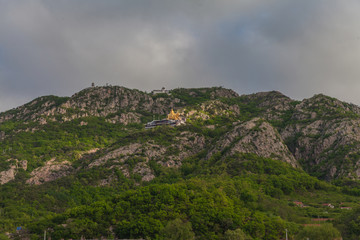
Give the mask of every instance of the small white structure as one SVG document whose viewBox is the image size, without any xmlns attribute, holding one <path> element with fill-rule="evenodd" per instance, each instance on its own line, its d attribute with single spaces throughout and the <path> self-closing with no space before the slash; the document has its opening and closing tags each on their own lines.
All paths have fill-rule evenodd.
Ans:
<svg viewBox="0 0 360 240">
<path fill-rule="evenodd" d="M 161 93 L 170 94 L 170 90 L 166 90 L 165 87 L 161 87 L 163 88 L 160 90 L 154 90 L 150 93 L 155 94 L 160 94 Z"/>
</svg>

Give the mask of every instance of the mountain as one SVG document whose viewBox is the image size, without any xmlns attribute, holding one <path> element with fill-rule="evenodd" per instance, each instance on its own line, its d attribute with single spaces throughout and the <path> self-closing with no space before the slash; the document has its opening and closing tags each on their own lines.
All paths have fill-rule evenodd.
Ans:
<svg viewBox="0 0 360 240">
<path fill-rule="evenodd" d="M 11 110 L 0 113 L 0 146 L 3 153 L 0 158 L 0 232 L 9 232 L 10 238 L 38 238 L 47 229 L 52 239 L 71 238 L 98 238 L 102 237 L 168 239 L 172 232 L 188 232 L 187 238 L 206 239 L 231 239 L 230 235 L 243 235 L 250 239 L 279 239 L 284 237 L 286 227 L 294 238 L 309 230 L 300 224 L 311 223 L 311 219 L 321 216 L 334 223 L 324 227 L 325 231 L 334 233 L 334 239 L 342 233 L 343 239 L 356 239 L 358 228 L 354 225 L 348 226 L 343 224 L 342 206 L 350 208 L 355 224 L 359 215 L 356 209 L 360 194 L 358 180 L 360 176 L 360 107 L 320 94 L 298 102 L 276 91 L 239 96 L 236 92 L 221 87 L 190 89 L 178 88 L 167 93 L 153 94 L 117 86 L 89 87 L 69 97 L 44 96 Z M 174 127 L 162 126 L 151 129 L 144 129 L 145 122 L 165 118 L 172 108 L 186 118 L 186 124 Z M 322 204 L 330 202 L 337 208 L 327 210 Z M 297 203 L 301 200 L 301 205 L 309 204 L 308 208 L 300 208 Z M 15 231 L 17 226 L 23 226 L 23 230 Z"/>
</svg>

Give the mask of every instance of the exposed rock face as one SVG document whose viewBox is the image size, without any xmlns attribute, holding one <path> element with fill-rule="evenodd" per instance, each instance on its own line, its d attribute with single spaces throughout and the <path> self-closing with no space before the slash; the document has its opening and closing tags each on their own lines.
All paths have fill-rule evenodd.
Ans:
<svg viewBox="0 0 360 240">
<path fill-rule="evenodd" d="M 153 98 L 153 96 L 142 91 L 115 86 L 113 87 L 108 86 L 104 87 L 94 87 L 85 89 L 75 94 L 69 98 L 61 98 L 53 96 L 47 96 L 38 98 L 29 103 L 12 110 L 0 114 L 0 123 L 9 120 L 15 120 L 36 121 L 41 124 L 45 124 L 50 120 L 55 120 L 54 116 L 59 116 L 64 121 L 70 121 L 77 118 L 92 116 L 106 117 L 110 114 L 115 114 L 116 116 L 109 119 L 110 122 L 127 124 L 140 122 L 141 114 L 137 113 L 140 111 L 148 112 L 152 114 L 167 114 L 173 108 L 180 106 L 185 106 L 181 100 L 170 95 L 166 98 L 160 97 Z M 239 95 L 232 90 L 221 88 L 199 90 L 204 92 L 211 91 L 211 99 L 236 97 Z M 191 96 L 191 90 L 185 90 L 190 92 Z M 194 96 L 197 95 L 194 91 Z"/>
<path fill-rule="evenodd" d="M 140 102 L 148 103 L 145 107 L 149 107 L 153 105 L 153 100 L 150 96 L 145 93 L 140 91 L 127 89 L 122 87 L 95 87 L 93 88 L 89 88 L 79 92 L 72 96 L 68 101 L 61 105 L 62 108 L 66 110 L 69 109 L 75 109 L 78 111 L 77 115 L 82 115 L 86 113 L 92 116 L 100 116 L 104 117 L 111 113 L 115 113 L 118 111 L 126 109 L 127 110 L 138 110 L 141 106 Z"/>
<path fill-rule="evenodd" d="M 323 172 L 323 177 L 330 179 L 336 177 L 344 176 L 352 178 L 355 177 L 360 177 L 357 173 L 360 168 L 360 160 L 358 156 L 360 143 L 360 120 L 354 120 L 348 119 L 341 122 L 337 120 L 331 120 L 327 121 L 321 120 L 317 120 L 307 125 L 301 124 L 296 124 L 285 128 L 280 134 L 286 139 L 290 139 L 289 143 L 292 144 L 291 149 L 294 155 L 298 159 L 303 159 L 307 164 L 308 170 L 315 169 L 316 171 Z M 341 168 L 346 168 L 353 169 L 353 171 L 342 171 Z"/>
<path fill-rule="evenodd" d="M 89 164 L 89 168 L 96 167 L 94 166 L 99 166 L 105 164 L 108 160 L 113 159 L 118 161 L 116 162 L 124 162 L 129 156 L 134 154 L 138 151 L 142 144 L 134 143 L 117 149 L 108 153 L 102 157 Z"/>
<path fill-rule="evenodd" d="M 294 157 L 302 166 L 305 170 L 320 177 L 328 180 L 339 177 L 348 177 L 358 179 L 360 178 L 360 151 L 358 150 L 360 147 L 359 130 L 360 108 L 352 104 L 346 103 L 330 97 L 320 94 L 316 95 L 311 98 L 301 101 L 294 101 L 278 92 L 268 92 L 242 96 L 245 103 L 253 104 L 260 109 L 259 116 L 271 122 L 277 122 L 278 131 Z"/>
<path fill-rule="evenodd" d="M 6 161 L 11 161 L 12 163 L 11 165 L 10 163 L 10 168 L 7 170 L 0 172 L 0 183 L 1 185 L 6 183 L 15 179 L 18 169 L 23 168 L 21 169 L 27 170 L 27 161 L 25 160 L 19 161 L 16 159 L 9 159 Z"/>
<path fill-rule="evenodd" d="M 46 118 L 57 115 L 61 117 L 63 121 L 69 121 L 77 118 L 91 116 L 98 116 L 105 117 L 109 114 L 113 114 L 124 109 L 125 111 L 142 109 L 150 111 L 165 112 L 171 105 L 165 107 L 161 104 L 156 104 L 151 97 L 147 94 L 136 90 L 132 90 L 121 87 L 95 87 L 93 88 L 89 88 L 77 93 L 70 98 L 64 98 L 57 102 L 54 101 L 52 96 L 38 98 L 28 104 L 21 106 L 16 109 L 6 112 L 0 115 L 0 123 L 4 121 L 13 119 L 18 120 L 37 121 L 41 124 L 46 124 L 47 122 Z M 115 120 L 125 123 L 131 120 L 138 121 L 139 117 L 135 114 L 127 114 L 118 116 L 121 118 Z M 154 108 L 163 108 L 160 110 L 158 109 L 154 110 Z"/>
<path fill-rule="evenodd" d="M 322 94 L 318 94 L 308 99 L 304 99 L 301 103 L 297 104 L 295 108 L 295 112 L 292 119 L 301 120 L 306 120 L 318 118 L 332 118 L 335 116 L 339 116 L 346 117 L 347 114 L 352 115 L 356 114 L 360 114 L 360 108 L 352 104 L 346 103 L 330 97 L 326 96 Z"/>
<path fill-rule="evenodd" d="M 122 87 L 95 87 L 86 89 L 75 94 L 70 98 L 63 98 L 60 104 L 52 100 L 52 96 L 39 98 L 14 110 L 0 114 L 0 123 L 12 119 L 16 120 L 37 121 L 41 124 L 47 124 L 46 118 L 57 115 L 61 117 L 63 121 L 69 121 L 78 118 L 92 116 L 106 117 L 110 114 L 115 114 L 122 111 L 126 111 L 127 113 L 120 114 L 109 121 L 114 122 L 118 122 L 126 124 L 133 122 L 139 122 L 140 114 L 128 112 L 141 110 L 157 114 L 165 114 L 171 109 L 178 100 L 172 98 L 164 99 L 159 98 L 154 100 L 150 95 L 137 90 L 133 90 Z"/>
<path fill-rule="evenodd" d="M 21 160 L 23 161 L 19 161 L 18 168 L 21 168 L 26 171 L 27 169 L 27 161 L 25 160 Z"/>
<path fill-rule="evenodd" d="M 181 135 L 173 139 L 173 144 L 166 146 L 155 144 L 150 142 L 142 144 L 136 143 L 130 144 L 119 148 L 114 150 L 107 153 L 103 156 L 90 163 L 88 167 L 90 168 L 103 165 L 109 161 L 116 163 L 124 163 L 127 159 L 132 158 L 143 158 L 147 162 L 150 160 L 155 160 L 159 163 L 165 166 L 172 167 L 176 167 L 181 165 L 181 161 L 186 158 L 197 153 L 202 150 L 205 146 L 205 139 L 203 136 L 199 135 L 189 132 L 183 132 Z"/>
<path fill-rule="evenodd" d="M 19 107 L 0 114 L 0 123 L 10 120 L 19 120 L 34 121 L 36 120 L 45 124 L 43 116 L 52 116 L 56 114 L 56 113 L 60 113 L 58 109 L 58 105 L 62 102 L 67 101 L 65 100 L 69 98 L 63 98 L 52 96 L 43 96 L 45 97 L 40 97 L 26 104 Z"/>
<path fill-rule="evenodd" d="M 54 158 L 53 160 L 48 161 L 45 166 L 41 167 L 38 168 L 31 172 L 31 178 L 26 181 L 26 183 L 31 184 L 39 185 L 45 182 L 53 181 L 59 178 L 69 175 L 73 170 L 69 162 L 64 161 L 66 162 L 56 163 Z"/>
<path fill-rule="evenodd" d="M 157 162 L 168 167 L 176 167 L 181 166 L 181 161 L 186 158 L 199 152 L 204 149 L 205 145 L 205 139 L 203 136 L 199 135 L 189 132 L 183 132 L 182 134 L 174 139 L 174 143 L 168 148 L 164 155 L 159 158 L 162 159 Z M 168 159 L 170 159 L 164 162 L 164 157 Z"/>
<path fill-rule="evenodd" d="M 124 113 L 116 116 L 107 120 L 107 121 L 115 124 L 116 123 L 120 123 L 126 125 L 128 125 L 130 123 L 140 123 L 141 121 L 140 122 L 141 115 L 136 113 L 130 112 L 128 113 Z"/>
<path fill-rule="evenodd" d="M 311 98 L 303 100 L 294 107 L 291 122 L 280 131 L 281 135 L 286 141 L 295 158 L 302 161 L 304 169 L 321 177 L 329 180 L 338 177 L 360 178 L 359 172 L 360 158 L 360 124 L 359 116 L 360 108 L 354 105 L 342 102 L 336 99 L 319 94 Z"/>
<path fill-rule="evenodd" d="M 293 167 L 299 167 L 298 163 L 285 144 L 276 129 L 275 129 L 267 122 L 257 118 L 238 125 L 231 131 L 226 134 L 216 145 L 213 150 L 210 151 L 207 157 L 210 158 L 215 153 L 223 150 L 229 147 L 229 149 L 224 156 L 231 155 L 238 153 L 256 153 L 258 156 L 276 159 L 290 163 Z"/>
<path fill-rule="evenodd" d="M 16 172 L 16 166 L 11 166 L 11 168 L 5 171 L 0 172 L 0 184 L 4 184 L 10 181 L 15 179 L 16 174 L 17 170 Z"/>
<path fill-rule="evenodd" d="M 290 109 L 290 105 L 293 100 L 288 97 L 277 91 L 272 91 L 270 92 L 261 92 L 243 96 L 250 100 L 254 100 L 258 103 L 258 107 L 265 108 L 271 111 L 272 110 L 283 111 L 288 110 Z"/>
<path fill-rule="evenodd" d="M 221 88 L 217 88 L 216 90 L 215 88 L 215 91 L 211 93 L 211 98 L 213 99 L 222 98 L 220 97 L 225 98 L 232 98 L 240 96 L 237 93 L 230 89 Z"/>
<path fill-rule="evenodd" d="M 146 182 L 150 181 L 155 178 L 155 176 L 152 171 L 149 167 L 145 162 L 141 162 L 137 164 L 133 170 L 133 173 L 138 174 L 140 174 L 142 177 L 142 181 L 146 181 Z"/>
<path fill-rule="evenodd" d="M 309 158 L 315 159 L 317 163 L 321 160 L 319 157 L 325 150 L 329 150 L 338 148 L 342 146 L 348 145 L 348 146 L 356 142 L 360 141 L 360 120 L 349 120 L 342 122 L 337 122 L 337 120 L 326 121 L 318 120 L 306 126 L 302 126 L 301 124 L 296 124 L 292 126 L 289 126 L 283 130 L 281 134 L 284 138 L 288 138 L 297 134 L 300 135 L 297 142 L 298 146 L 294 149 L 294 155 L 298 158 L 306 159 Z"/>
<path fill-rule="evenodd" d="M 261 117 L 267 120 L 280 120 L 283 113 L 292 109 L 292 105 L 294 101 L 288 97 L 277 91 L 272 91 L 270 92 L 261 92 L 253 94 L 240 96 L 244 99 L 244 103 L 254 103 L 255 101 L 257 107 L 262 110 L 262 112 Z"/>
<path fill-rule="evenodd" d="M 138 143 L 134 143 L 118 148 L 107 153 L 89 164 L 88 167 L 91 168 L 108 164 L 110 169 L 116 168 L 122 171 L 125 177 L 130 177 L 130 173 L 135 174 L 140 174 L 142 181 L 151 181 L 155 176 L 148 164 L 151 159 L 162 165 L 168 167 L 176 167 L 181 166 L 182 160 L 201 151 L 205 146 L 205 139 L 203 136 L 189 132 L 185 132 L 171 140 L 172 144 L 164 146 L 150 141 L 142 144 Z M 128 161 L 138 161 L 132 169 L 128 165 Z M 111 179 L 104 179 L 101 184 L 109 184 Z"/>
</svg>

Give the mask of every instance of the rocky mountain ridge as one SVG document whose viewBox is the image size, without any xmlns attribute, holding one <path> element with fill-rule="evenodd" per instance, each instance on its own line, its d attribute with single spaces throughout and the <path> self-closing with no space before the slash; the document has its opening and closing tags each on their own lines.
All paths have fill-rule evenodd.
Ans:
<svg viewBox="0 0 360 240">
<path fill-rule="evenodd" d="M 235 154 L 248 153 L 285 162 L 296 168 L 303 169 L 309 173 L 322 179 L 348 178 L 360 179 L 360 108 L 320 94 L 302 101 L 296 101 L 276 91 L 240 96 L 232 90 L 222 88 L 174 89 L 168 94 L 150 94 L 117 86 L 111 87 L 107 86 L 84 89 L 70 97 L 61 98 L 53 96 L 41 97 L 15 109 L 0 114 L 0 143 L 4 153 L 0 160 L 0 183 L 4 184 L 16 178 L 15 166 L 9 163 L 9 159 L 29 162 L 29 169 L 22 169 L 29 174 L 25 181 L 29 184 L 40 184 L 93 168 L 105 168 L 112 171 L 119 170 L 127 177 L 136 176 L 143 181 L 152 181 L 156 176 L 154 163 L 171 168 L 177 168 L 187 159 L 198 156 L 205 160 L 217 154 L 221 159 Z M 188 118 L 186 126 L 176 128 L 162 127 L 151 130 L 144 130 L 142 125 L 155 117 L 163 117 L 173 108 Z M 60 139 L 68 139 L 57 143 L 51 148 L 52 154 L 45 154 L 51 149 L 43 138 L 53 140 L 48 131 L 57 128 Z M 26 146 L 21 142 L 24 134 L 30 139 L 31 146 Z M 98 184 L 112 184 L 113 174 Z M 79 154 L 95 148 L 99 150 L 84 155 Z M 87 144 L 79 140 L 85 134 L 87 138 Z M 72 129 L 62 128 L 67 122 Z M 101 131 L 108 131 L 105 138 Z M 82 129 L 87 133 L 77 133 Z M 40 147 L 39 153 L 33 152 Z M 27 155 L 22 154 L 28 148 Z M 6 152 L 9 147 L 14 150 Z"/>
<path fill-rule="evenodd" d="M 209 99 L 236 97 L 239 95 L 232 90 L 221 88 L 205 89 L 201 89 L 196 92 L 184 89 L 178 89 L 172 90 L 173 94 L 171 95 L 162 94 L 156 95 L 149 94 L 135 89 L 129 89 L 117 86 L 93 87 L 85 89 L 77 93 L 70 97 L 64 97 L 48 96 L 40 97 L 26 104 L 0 114 L 0 123 L 11 120 L 36 121 L 44 125 L 47 119 L 54 121 L 67 121 L 79 118 L 91 116 L 102 117 L 107 117 L 110 115 L 114 115 L 119 118 L 112 118 L 126 124 L 127 122 L 139 122 L 139 116 L 138 112 L 145 112 L 153 114 L 162 115 L 167 114 L 171 108 L 178 108 L 186 105 L 185 101 L 176 97 L 179 92 L 188 91 L 188 95 L 195 98 L 199 94 L 209 93 Z"/>
</svg>

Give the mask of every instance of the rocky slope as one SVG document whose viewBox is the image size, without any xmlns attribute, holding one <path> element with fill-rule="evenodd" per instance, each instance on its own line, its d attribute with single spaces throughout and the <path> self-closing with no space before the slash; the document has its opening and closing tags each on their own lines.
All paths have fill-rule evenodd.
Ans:
<svg viewBox="0 0 360 240">
<path fill-rule="evenodd" d="M 150 141 L 142 144 L 138 143 L 133 143 L 122 146 L 113 150 L 107 150 L 101 157 L 93 159 L 87 167 L 90 168 L 104 166 L 111 169 L 114 168 L 120 169 L 124 175 L 128 177 L 132 174 L 137 174 L 141 176 L 142 181 L 149 181 L 155 178 L 153 170 L 149 166 L 149 162 L 153 161 L 165 167 L 179 167 L 184 159 L 197 153 L 204 149 L 205 145 L 205 140 L 204 136 L 184 131 L 179 136 L 175 136 L 171 140 L 170 144 L 160 144 L 155 141 Z M 107 178 L 105 182 L 110 182 Z"/>
<path fill-rule="evenodd" d="M 236 124 L 234 128 L 223 136 L 216 144 L 214 148 L 209 153 L 206 157 L 210 158 L 214 153 L 221 152 L 222 157 L 224 157 L 238 153 L 253 153 L 262 157 L 271 158 L 286 162 L 290 164 L 294 167 L 299 167 L 299 165 L 295 158 L 291 153 L 283 141 L 279 133 L 267 122 L 261 119 L 256 118 L 246 122 Z"/>
<path fill-rule="evenodd" d="M 19 169 L 27 170 L 27 161 L 25 160 L 20 161 L 20 162 L 16 159 L 8 159 L 7 161 L 9 164 L 9 168 L 6 170 L 0 172 L 0 184 L 4 184 L 15 179 L 17 173 Z"/>
<path fill-rule="evenodd" d="M 112 86 L 87 88 L 69 97 L 62 98 L 53 96 L 40 97 L 20 107 L 0 114 L 0 144 L 4 152 L 0 159 L 0 184 L 4 184 L 16 178 L 17 171 L 21 168 L 29 173 L 25 183 L 32 184 L 40 184 L 91 169 L 104 168 L 114 172 L 120 170 L 125 177 L 137 176 L 143 181 L 150 181 L 156 177 L 155 171 L 152 166 L 154 162 L 165 167 L 176 168 L 182 165 L 183 161 L 204 152 L 202 156 L 203 160 L 210 159 L 215 153 L 224 157 L 240 153 L 251 153 L 289 163 L 293 167 L 305 170 L 315 176 L 328 180 L 345 177 L 355 179 L 360 179 L 360 108 L 320 94 L 302 101 L 295 101 L 278 92 L 265 92 L 240 96 L 232 90 L 221 88 L 183 89 L 174 89 L 168 94 L 155 95 L 122 87 Z M 160 118 L 165 116 L 173 108 L 188 118 L 186 126 L 174 129 L 166 127 L 145 131 L 141 125 L 155 117 Z M 46 145 L 46 139 L 52 139 L 48 131 L 54 128 L 58 129 L 59 138 L 64 140 L 51 147 Z M 97 184 L 106 185 L 116 180 L 115 174 L 111 174 Z M 26 144 L 31 144 L 26 155 L 21 154 L 27 146 L 22 141 L 25 135 L 29 138 Z M 16 158 L 18 163 L 29 162 L 29 168 L 20 167 L 11 160 Z M 78 139 L 87 134 L 86 144 Z M 72 128 L 61 130 L 62 126 L 72 126 Z M 81 153 L 97 148 L 96 152 Z M 38 146 L 45 150 L 36 152 Z M 47 154 L 46 149 L 55 153 Z M 85 132 L 78 132 L 83 128 Z"/>
<path fill-rule="evenodd" d="M 170 109 L 186 106 L 188 102 L 176 96 L 187 95 L 192 98 L 202 98 L 204 94 L 209 99 L 238 97 L 237 93 L 231 90 L 221 88 L 199 89 L 177 89 L 173 90 L 171 95 L 162 94 L 158 95 L 148 94 L 138 90 L 115 86 L 113 87 L 105 86 L 107 87 L 93 87 L 85 89 L 75 94 L 71 98 L 63 97 L 47 96 L 38 98 L 28 103 L 17 108 L 0 114 L 0 123 L 11 120 L 32 121 L 36 121 L 45 125 L 47 120 L 54 121 L 67 121 L 87 116 L 106 117 L 115 122 L 127 123 L 140 121 L 141 113 L 145 112 L 151 114 L 163 115 L 168 113 Z"/>
<path fill-rule="evenodd" d="M 306 170 L 316 176 L 330 180 L 339 177 L 359 178 L 359 167 L 360 163 L 359 154 L 359 130 L 360 108 L 352 104 L 345 103 L 333 98 L 320 94 L 300 102 L 291 100 L 279 93 L 273 92 L 268 93 L 262 93 L 255 99 L 260 102 L 259 106 L 265 106 L 261 116 L 273 123 L 278 129 L 282 138 L 286 143 L 293 155 L 302 166 Z M 274 97 L 275 101 L 271 102 Z"/>
</svg>

